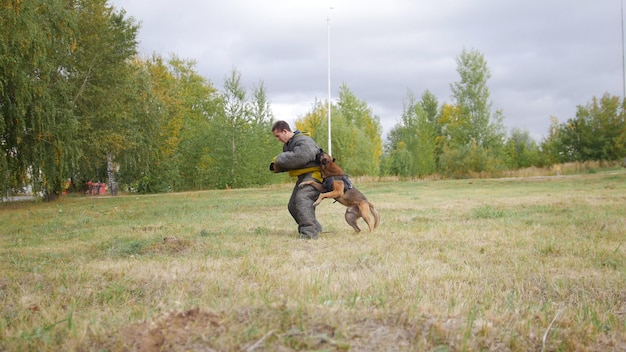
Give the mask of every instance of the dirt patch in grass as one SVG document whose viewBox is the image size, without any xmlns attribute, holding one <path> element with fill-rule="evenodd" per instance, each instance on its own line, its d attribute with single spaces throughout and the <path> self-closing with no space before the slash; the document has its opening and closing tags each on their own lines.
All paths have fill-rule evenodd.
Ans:
<svg viewBox="0 0 626 352">
<path fill-rule="evenodd" d="M 206 351 L 229 350 L 252 351 L 288 351 L 304 349 L 309 350 L 314 350 L 328 346 L 336 346 L 335 350 L 347 350 L 337 346 L 340 344 L 332 339 L 335 329 L 325 324 L 314 324 L 307 332 L 295 327 L 283 332 L 270 330 L 261 335 L 257 333 L 237 331 L 240 324 L 254 326 L 254 321 L 247 321 L 250 316 L 248 311 L 237 314 L 237 318 L 245 321 L 233 321 L 233 317 L 229 317 L 221 313 L 204 312 L 197 307 L 186 311 L 169 313 L 153 320 L 131 324 L 108 336 L 105 343 L 95 346 L 91 345 L 88 349 L 96 348 L 101 350 L 154 352 L 159 351 Z M 248 341 L 243 337 L 239 342 L 226 335 L 233 334 L 249 334 Z"/>
<path fill-rule="evenodd" d="M 418 347 L 437 347 L 436 341 L 447 343 L 447 347 L 455 346 L 454 340 L 460 335 L 461 321 L 453 318 L 439 319 L 432 316 L 423 316 L 417 321 L 410 322 L 400 315 L 390 316 L 364 316 L 355 320 L 345 316 L 319 315 L 312 316 L 303 312 L 298 312 L 298 321 L 281 309 L 245 309 L 232 315 L 224 313 L 212 313 L 196 308 L 184 311 L 171 312 L 155 319 L 131 324 L 123 327 L 117 332 L 109 333 L 102 343 L 92 344 L 84 350 L 133 351 L 149 352 L 158 351 L 211 351 L 226 350 L 249 351 L 285 351 L 308 350 L 343 351 L 403 351 Z M 277 325 L 272 328 L 256 326 L 256 320 L 272 315 Z"/>
<path fill-rule="evenodd" d="M 368 314 L 364 311 L 352 316 L 336 311 L 315 312 L 293 311 L 286 307 L 242 308 L 238 311 L 213 313 L 196 308 L 183 311 L 173 311 L 153 319 L 130 324 L 103 335 L 93 336 L 78 350 L 87 351 L 97 350 L 154 352 L 159 351 L 330 351 L 398 351 L 421 350 L 441 351 L 458 350 L 579 350 L 600 351 L 604 350 L 625 351 L 619 340 L 607 335 L 600 335 L 596 339 L 574 338 L 556 324 L 546 330 L 545 326 L 526 335 L 514 329 L 503 331 L 496 328 L 497 322 L 514 321 L 513 317 L 493 321 L 480 318 L 471 321 L 455 316 L 440 316 L 424 313 L 413 316 L 400 312 L 393 314 L 378 312 Z"/>
<path fill-rule="evenodd" d="M 148 321 L 132 324 L 121 329 L 120 333 L 110 337 L 111 344 L 101 347 L 115 351 L 140 351 L 144 352 L 159 351 L 194 350 L 205 350 L 211 339 L 223 333 L 228 329 L 221 324 L 222 319 L 219 315 L 201 311 L 197 308 L 182 312 L 173 312 L 152 321 Z"/>
<path fill-rule="evenodd" d="M 192 243 L 189 239 L 174 237 L 176 236 L 167 236 L 162 239 L 162 241 L 156 242 L 145 248 L 143 252 L 153 254 L 174 254 L 183 252 L 189 249 Z"/>
</svg>

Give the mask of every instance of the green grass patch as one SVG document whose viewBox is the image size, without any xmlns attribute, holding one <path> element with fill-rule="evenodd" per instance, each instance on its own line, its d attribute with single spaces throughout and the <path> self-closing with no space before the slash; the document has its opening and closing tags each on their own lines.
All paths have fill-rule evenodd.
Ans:
<svg viewBox="0 0 626 352">
<path fill-rule="evenodd" d="M 626 344 L 626 218 L 626 171 L 601 169 L 568 176 L 440 181 L 359 182 L 355 184 L 376 206 L 382 218 L 378 230 L 356 234 L 344 219 L 345 207 L 327 200 L 316 209 L 325 231 L 316 242 L 297 239 L 297 227 L 286 210 L 293 184 L 277 185 L 267 188 L 109 197 L 68 197 L 53 203 L 30 202 L 0 203 L 0 350 L 126 351 L 131 350 L 299 350 L 354 351 L 388 349 L 441 351 L 470 350 L 611 350 Z"/>
</svg>

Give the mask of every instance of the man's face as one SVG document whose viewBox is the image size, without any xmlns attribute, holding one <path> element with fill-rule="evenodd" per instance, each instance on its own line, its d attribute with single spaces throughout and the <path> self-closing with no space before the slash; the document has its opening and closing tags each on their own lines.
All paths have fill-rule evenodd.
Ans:
<svg viewBox="0 0 626 352">
<path fill-rule="evenodd" d="M 275 130 L 274 129 L 273 134 L 275 138 L 283 143 L 287 143 L 291 137 L 289 133 L 290 132 L 285 129 L 283 130 Z"/>
</svg>

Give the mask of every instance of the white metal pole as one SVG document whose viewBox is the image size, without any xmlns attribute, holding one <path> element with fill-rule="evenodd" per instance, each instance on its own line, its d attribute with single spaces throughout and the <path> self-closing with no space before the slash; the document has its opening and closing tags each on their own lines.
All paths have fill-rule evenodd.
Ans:
<svg viewBox="0 0 626 352">
<path fill-rule="evenodd" d="M 327 47 L 328 53 L 328 154 L 332 155 L 332 146 L 331 123 L 331 72 L 330 39 L 330 10 L 327 19 L 327 37 L 328 49 Z M 332 7 L 329 8 L 332 10 Z"/>
<path fill-rule="evenodd" d="M 624 0 L 621 1 L 622 23 L 622 99 L 626 99 L 626 62 L 624 59 Z"/>
</svg>

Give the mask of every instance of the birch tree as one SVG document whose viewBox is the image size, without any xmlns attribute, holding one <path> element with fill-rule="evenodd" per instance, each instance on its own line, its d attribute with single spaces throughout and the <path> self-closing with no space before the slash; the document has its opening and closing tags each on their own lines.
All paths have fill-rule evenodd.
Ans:
<svg viewBox="0 0 626 352">
<path fill-rule="evenodd" d="M 462 173 L 491 171 L 501 168 L 503 157 L 503 143 L 505 130 L 502 124 L 503 116 L 501 111 L 492 112 L 492 104 L 487 83 L 491 75 L 483 54 L 475 50 L 464 50 L 456 59 L 460 81 L 451 84 L 452 96 L 454 103 L 454 114 L 443 116 L 442 125 L 442 131 L 445 136 L 440 166 L 444 171 L 449 173 L 453 169 L 455 173 Z M 457 165 L 451 170 L 450 165 Z M 460 170 L 458 165 L 464 165 Z"/>
</svg>

